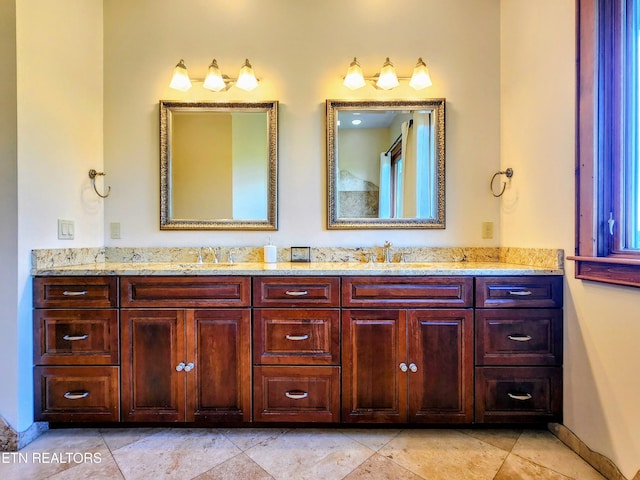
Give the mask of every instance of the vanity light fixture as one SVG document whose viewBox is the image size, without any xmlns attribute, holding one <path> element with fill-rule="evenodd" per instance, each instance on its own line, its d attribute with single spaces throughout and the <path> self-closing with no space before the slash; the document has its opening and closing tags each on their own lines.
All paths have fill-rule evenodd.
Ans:
<svg viewBox="0 0 640 480">
<path fill-rule="evenodd" d="M 394 66 L 387 56 L 379 74 L 371 77 L 365 77 L 360 66 L 355 56 L 349 67 L 343 83 L 347 87 L 353 90 L 358 89 L 366 85 L 367 81 L 372 83 L 375 88 L 386 90 L 392 89 L 400 85 L 400 80 L 408 80 L 411 87 L 416 90 L 420 90 L 432 85 L 432 83 L 427 66 L 420 56 L 415 66 L 411 77 L 398 77 L 395 70 Z"/>
<path fill-rule="evenodd" d="M 212 62 L 209 66 L 207 74 L 205 78 L 193 79 L 194 82 L 201 82 L 206 89 L 216 92 L 227 90 L 234 84 L 239 88 L 246 91 L 254 90 L 258 85 L 258 81 L 247 58 L 240 70 L 237 80 L 221 73 L 216 58 Z M 190 89 L 192 85 L 192 81 L 189 76 L 184 60 L 181 59 L 175 68 L 170 84 L 170 88 L 185 92 Z"/>
<path fill-rule="evenodd" d="M 258 85 L 258 81 L 256 78 L 251 65 L 248 59 L 245 59 L 245 63 L 241 68 L 239 74 L 236 84 L 237 87 L 243 90 L 247 91 L 251 91 L 255 89 Z"/>
<path fill-rule="evenodd" d="M 190 89 L 192 85 L 189 77 L 188 72 L 183 59 L 181 59 L 175 68 L 170 84 L 170 88 L 178 90 L 185 92 Z"/>
<path fill-rule="evenodd" d="M 355 56 L 354 59 L 351 63 L 349 67 L 346 75 L 344 79 L 344 85 L 353 90 L 358 89 L 366 85 L 365 79 L 362 72 L 360 65 L 357 61 Z"/>
<path fill-rule="evenodd" d="M 389 90 L 399 86 L 399 82 L 393 65 L 390 61 L 389 57 L 387 57 L 383 65 L 377 80 L 376 86 L 384 90 Z"/>
</svg>

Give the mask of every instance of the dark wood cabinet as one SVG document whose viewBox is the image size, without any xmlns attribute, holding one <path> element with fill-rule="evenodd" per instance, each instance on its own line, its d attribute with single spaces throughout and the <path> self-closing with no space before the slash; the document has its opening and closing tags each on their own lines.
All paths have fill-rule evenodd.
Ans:
<svg viewBox="0 0 640 480">
<path fill-rule="evenodd" d="M 340 422 L 340 309 L 340 277 L 259 277 L 253 279 L 253 304 L 258 307 L 253 309 L 254 378 L 253 382 L 254 420 L 258 422 Z"/>
<path fill-rule="evenodd" d="M 473 417 L 473 314 L 471 309 L 460 309 L 360 310 L 351 309 L 343 311 L 343 378 L 342 419 L 346 422 L 357 422 L 470 423 Z"/>
<path fill-rule="evenodd" d="M 175 278 L 173 284 L 153 278 L 128 278 L 123 283 L 123 293 L 128 298 L 122 302 L 132 306 L 153 304 L 152 298 L 161 295 L 155 290 L 161 284 L 167 293 L 176 297 L 159 298 L 158 302 L 164 307 L 172 302 L 178 306 L 203 305 L 215 305 L 218 300 L 223 304 L 244 305 L 244 308 L 122 308 L 122 416 L 124 421 L 155 422 L 247 422 L 251 420 L 251 364 L 250 331 L 251 317 L 248 305 L 248 279 Z"/>
<path fill-rule="evenodd" d="M 562 420 L 562 277 L 552 276 L 534 277 L 485 277 L 476 279 L 476 383 L 475 422 L 480 423 L 541 423 Z"/>
<path fill-rule="evenodd" d="M 33 281 L 34 387 L 34 417 L 36 421 L 69 422 L 116 422 L 120 420 L 119 357 L 119 335 L 118 286 L 117 277 L 35 277 Z"/>
</svg>

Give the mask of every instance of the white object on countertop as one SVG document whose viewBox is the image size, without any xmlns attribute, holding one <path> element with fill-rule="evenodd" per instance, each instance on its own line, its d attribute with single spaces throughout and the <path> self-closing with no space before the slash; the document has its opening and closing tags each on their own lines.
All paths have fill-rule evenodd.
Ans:
<svg viewBox="0 0 640 480">
<path fill-rule="evenodd" d="M 264 255 L 264 262 L 267 263 L 276 263 L 277 261 L 277 247 L 271 243 L 271 237 L 269 237 L 269 243 L 263 247 Z"/>
</svg>

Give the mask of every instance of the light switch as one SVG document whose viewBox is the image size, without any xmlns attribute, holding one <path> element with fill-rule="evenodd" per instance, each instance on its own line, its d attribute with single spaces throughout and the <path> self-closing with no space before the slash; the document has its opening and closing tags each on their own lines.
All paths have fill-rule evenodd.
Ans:
<svg viewBox="0 0 640 480">
<path fill-rule="evenodd" d="M 120 223 L 118 222 L 111 222 L 110 225 L 110 238 L 113 239 L 119 239 L 121 238 L 120 233 Z"/>
<path fill-rule="evenodd" d="M 493 222 L 484 222 L 482 223 L 482 227 L 481 238 L 484 239 L 492 239 L 494 234 L 494 226 Z"/>
<path fill-rule="evenodd" d="M 74 221 L 70 220 L 58 219 L 58 239 L 65 240 L 74 240 Z"/>
</svg>

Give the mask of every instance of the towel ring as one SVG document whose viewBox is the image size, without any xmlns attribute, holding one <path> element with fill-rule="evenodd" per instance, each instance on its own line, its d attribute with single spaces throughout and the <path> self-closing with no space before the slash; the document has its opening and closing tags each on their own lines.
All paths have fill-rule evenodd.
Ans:
<svg viewBox="0 0 640 480">
<path fill-rule="evenodd" d="M 100 193 L 97 189 L 95 181 L 95 177 L 98 176 L 105 176 L 105 172 L 98 172 L 94 169 L 90 169 L 88 173 L 89 177 L 91 180 L 94 190 L 99 197 L 103 198 L 107 198 L 110 194 L 111 190 L 111 186 L 109 186 L 107 191 L 104 195 Z"/>
<path fill-rule="evenodd" d="M 499 175 L 506 175 L 507 179 L 512 177 L 514 172 L 512 168 L 508 168 L 504 171 L 499 171 L 494 174 L 491 180 L 490 187 L 492 193 L 494 197 L 500 197 L 503 195 L 506 188 L 507 182 L 504 182 L 503 185 L 502 189 L 499 194 L 496 194 L 493 186 L 495 178 Z"/>
</svg>

